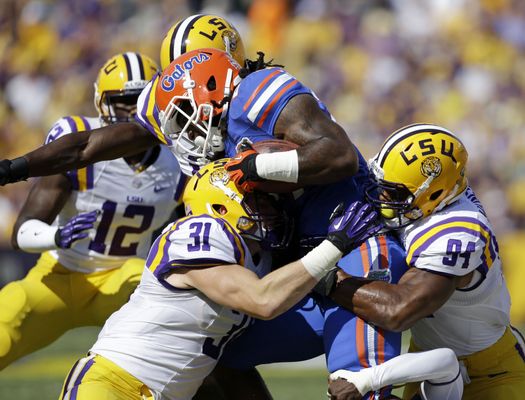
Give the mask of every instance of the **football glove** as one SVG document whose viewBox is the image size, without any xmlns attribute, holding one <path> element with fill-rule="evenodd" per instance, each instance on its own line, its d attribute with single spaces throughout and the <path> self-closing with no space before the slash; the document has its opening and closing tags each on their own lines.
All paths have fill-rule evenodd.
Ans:
<svg viewBox="0 0 525 400">
<path fill-rule="evenodd" d="M 342 202 L 335 208 L 330 218 L 330 224 L 328 231 L 327 239 L 339 249 L 345 255 L 355 248 L 359 246 L 369 237 L 374 235 L 380 231 L 382 227 L 378 220 L 377 213 L 370 204 L 357 201 L 351 204 L 345 211 Z"/>
<path fill-rule="evenodd" d="M 243 147 L 240 152 L 225 165 L 225 169 L 228 171 L 230 178 L 235 184 L 246 192 L 252 192 L 255 187 L 254 182 L 263 180 L 257 173 L 255 161 L 258 154 L 250 144 L 243 144 Z"/>
<path fill-rule="evenodd" d="M 100 211 L 96 210 L 85 213 L 81 213 L 73 217 L 63 226 L 58 229 L 55 235 L 55 242 L 59 248 L 70 248 L 73 243 L 79 240 L 86 238 L 89 234 L 88 230 L 92 229 Z"/>
</svg>

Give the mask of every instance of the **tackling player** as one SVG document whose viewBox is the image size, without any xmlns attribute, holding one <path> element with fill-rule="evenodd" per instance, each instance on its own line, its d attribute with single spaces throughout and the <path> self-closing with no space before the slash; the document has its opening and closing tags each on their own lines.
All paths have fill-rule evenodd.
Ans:
<svg viewBox="0 0 525 400">
<path fill-rule="evenodd" d="M 207 165 L 191 178 L 185 190 L 183 199 L 188 216 L 168 226 L 151 247 L 140 284 L 127 303 L 109 318 L 88 356 L 77 362 L 65 381 L 61 398 L 91 399 L 102 398 L 134 399 L 147 397 L 183 400 L 191 399 L 204 378 L 211 372 L 226 343 L 237 336 L 250 324 L 251 316 L 264 319 L 274 318 L 299 301 L 342 256 L 380 228 L 370 224 L 376 217 L 370 206 L 354 202 L 330 227 L 327 239 L 302 258 L 266 275 L 270 266 L 260 254 L 264 249 L 283 243 L 281 229 L 286 220 L 276 207 L 273 196 L 261 193 L 244 193 L 230 180 L 222 160 Z"/>
<path fill-rule="evenodd" d="M 400 129 L 387 138 L 380 151 L 369 163 L 377 185 L 367 191 L 369 200 L 379 209 L 386 225 L 397 230 L 407 252 L 407 264 L 411 267 L 396 286 L 380 281 L 370 282 L 351 277 L 341 281 L 331 295 L 335 300 L 375 325 L 392 330 L 411 329 L 412 337 L 410 351 L 427 350 L 442 347 L 451 348 L 465 368 L 465 382 L 464 399 L 520 399 L 525 391 L 525 361 L 523 338 L 517 330 L 510 326 L 510 298 L 502 271 L 496 238 L 482 206 L 468 185 L 466 176 L 467 152 L 462 143 L 453 133 L 441 127 L 427 124 L 417 124 Z M 412 385 L 405 390 L 404 398 L 409 399 L 418 386 Z"/>
<path fill-rule="evenodd" d="M 271 67 L 248 74 L 241 81 L 242 69 L 225 53 L 211 48 L 189 52 L 174 60 L 158 79 L 155 97 L 163 140 L 178 158 L 183 169 L 191 173 L 214 157 L 224 146 L 227 156 L 234 156 L 242 145 L 280 137 L 302 145 L 296 150 L 267 154 L 258 154 L 252 150 L 245 151 L 226 165 L 231 177 L 246 190 L 254 189 L 252 180 L 262 179 L 249 168 L 255 168 L 268 179 L 300 184 L 317 183 L 321 185 L 307 186 L 294 202 L 299 240 L 304 251 L 325 237 L 330 214 L 339 202 L 347 203 L 363 198 L 368 175 L 367 164 L 340 126 L 334 122 L 326 108 L 315 96 L 313 92 L 281 68 Z M 232 343 L 220 364 L 236 368 L 247 368 L 264 363 L 305 360 L 326 352 L 330 372 L 346 367 L 356 370 L 385 361 L 400 353 L 400 335 L 379 330 L 341 309 L 325 298 L 307 297 L 282 317 L 272 321 L 258 321 L 238 340 Z M 383 278 L 395 282 L 404 271 L 405 263 L 396 241 L 388 237 L 380 237 L 370 241 L 355 255 L 351 267 L 353 273 L 361 276 L 383 274 Z M 351 160 L 360 166 L 357 172 L 347 165 L 344 180 L 332 167 Z M 301 173 L 309 170 L 309 162 L 317 164 L 317 169 L 311 168 L 313 175 Z M 304 165 L 299 165 L 299 154 L 304 154 Z M 385 269 L 383 263 L 392 262 L 392 269 Z M 229 393 L 229 398 L 240 398 L 239 393 Z M 336 152 L 327 151 L 332 147 L 338 147 Z M 340 151 L 347 157 L 337 158 Z M 263 161 L 263 167 L 258 168 L 259 161 Z"/>
<path fill-rule="evenodd" d="M 112 312 L 125 303 L 139 281 L 153 233 L 167 222 L 180 197 L 185 179 L 181 173 L 176 160 L 167 149 L 156 146 L 147 151 L 112 161 L 98 163 L 38 180 L 32 188 L 15 225 L 13 233 L 13 246 L 29 252 L 44 252 L 24 280 L 10 283 L 0 291 L 0 370 L 15 360 L 48 345 L 70 329 L 81 326 L 102 325 Z M 156 63 L 146 56 L 138 53 L 128 52 L 111 57 L 100 70 L 95 86 L 95 105 L 100 117 L 69 116 L 58 120 L 48 133 L 46 144 L 60 137 L 72 137 L 87 129 L 94 129 L 121 121 L 129 121 L 135 113 L 138 95 L 147 83 L 158 71 Z"/>
</svg>

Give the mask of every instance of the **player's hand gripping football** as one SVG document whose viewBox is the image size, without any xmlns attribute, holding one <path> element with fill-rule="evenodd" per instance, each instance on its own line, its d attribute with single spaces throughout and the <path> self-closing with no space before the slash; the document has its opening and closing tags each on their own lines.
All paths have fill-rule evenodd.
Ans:
<svg viewBox="0 0 525 400">
<path fill-rule="evenodd" d="M 72 244 L 76 241 L 86 238 L 89 234 L 88 230 L 92 229 L 100 211 L 96 210 L 85 213 L 81 213 L 73 217 L 63 226 L 58 229 L 55 235 L 55 242 L 59 248 L 70 248 Z"/>
<path fill-rule="evenodd" d="M 254 182 L 262 180 L 257 173 L 255 161 L 258 154 L 249 143 L 244 143 L 241 148 L 240 152 L 225 165 L 225 169 L 228 171 L 230 178 L 235 184 L 246 192 L 252 192 L 255 187 Z"/>
<path fill-rule="evenodd" d="M 330 218 L 330 225 L 328 231 L 327 239 L 339 249 L 344 254 L 346 254 L 363 243 L 367 238 L 376 234 L 382 227 L 379 222 L 377 213 L 370 204 L 357 201 L 353 202 L 345 211 L 342 203 L 337 206 Z"/>
</svg>

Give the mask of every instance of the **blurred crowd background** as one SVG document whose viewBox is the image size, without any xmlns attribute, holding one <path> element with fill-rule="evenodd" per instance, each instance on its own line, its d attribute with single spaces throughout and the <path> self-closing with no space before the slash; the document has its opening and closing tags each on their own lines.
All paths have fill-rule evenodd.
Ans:
<svg viewBox="0 0 525 400">
<path fill-rule="evenodd" d="M 520 284 L 525 281 L 525 267 L 521 251 L 525 238 L 525 136 L 525 2 L 521 0 L 252 0 L 209 1 L 189 0 L 3 0 L 0 5 L 0 158 L 13 158 L 39 146 L 53 123 L 61 116 L 75 114 L 94 116 L 93 83 L 103 62 L 117 52 L 140 51 L 158 60 L 161 41 L 171 25 L 182 18 L 200 12 L 223 15 L 237 27 L 252 59 L 259 49 L 316 91 L 367 158 L 373 155 L 387 135 L 401 126 L 416 122 L 429 122 L 445 126 L 455 132 L 465 143 L 470 155 L 468 176 L 472 185 L 485 206 L 499 238 L 507 278 L 514 298 L 513 319 L 525 324 L 525 297 Z M 0 248 L 8 249 L 12 225 L 31 184 L 27 182 L 0 188 Z M 0 273 L 6 279 L 7 266 L 20 260 L 5 250 L 0 255 Z"/>
</svg>

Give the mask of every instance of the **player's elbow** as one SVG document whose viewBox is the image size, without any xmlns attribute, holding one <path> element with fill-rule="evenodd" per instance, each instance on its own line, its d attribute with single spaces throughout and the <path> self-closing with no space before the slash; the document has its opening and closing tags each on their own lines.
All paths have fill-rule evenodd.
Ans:
<svg viewBox="0 0 525 400">
<path fill-rule="evenodd" d="M 255 301 L 252 310 L 248 313 L 253 317 L 263 320 L 269 320 L 275 318 L 282 312 L 278 304 L 270 299 L 266 299 L 262 297 Z"/>
<path fill-rule="evenodd" d="M 330 169 L 333 175 L 341 179 L 346 177 L 355 175 L 358 171 L 359 167 L 359 161 L 357 152 L 354 146 L 351 144 L 335 142 L 335 146 L 332 146 L 329 153 L 330 155 L 327 159 L 329 163 L 328 169 Z"/>
<path fill-rule="evenodd" d="M 316 160 L 315 168 L 318 175 L 323 177 L 324 182 L 333 181 L 337 181 L 354 175 L 358 172 L 359 166 L 359 161 L 358 154 L 354 146 L 349 141 L 348 143 L 326 138 L 323 139 L 321 145 L 316 148 L 317 154 L 312 158 Z"/>
</svg>

